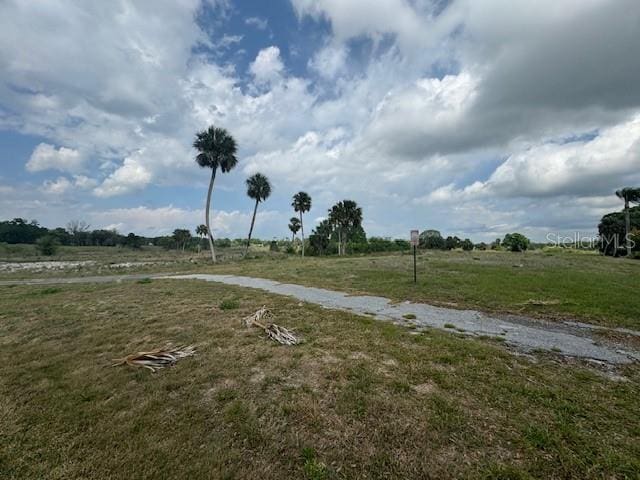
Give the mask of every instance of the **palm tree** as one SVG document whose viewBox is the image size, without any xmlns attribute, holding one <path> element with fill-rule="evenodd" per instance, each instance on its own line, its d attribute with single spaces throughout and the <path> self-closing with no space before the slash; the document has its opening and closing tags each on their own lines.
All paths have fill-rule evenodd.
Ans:
<svg viewBox="0 0 640 480">
<path fill-rule="evenodd" d="M 292 246 L 295 239 L 295 236 L 300 229 L 301 228 L 301 224 L 299 219 L 295 217 L 291 217 L 290 220 L 288 227 L 292 233 Z"/>
<path fill-rule="evenodd" d="M 259 173 L 257 173 L 246 180 L 247 190 L 247 195 L 251 198 L 255 200 L 255 205 L 245 251 L 245 255 L 247 254 L 249 247 L 258 206 L 259 203 L 267 199 L 271 193 L 271 186 L 267 177 Z"/>
<path fill-rule="evenodd" d="M 640 204 L 640 188 L 627 187 L 615 192 L 617 197 L 624 201 L 625 225 L 625 234 L 627 257 L 631 257 L 632 250 L 630 234 L 631 230 L 630 214 L 629 209 L 630 204 Z"/>
<path fill-rule="evenodd" d="M 228 172 L 236 166 L 237 162 L 236 151 L 237 153 L 237 145 L 235 140 L 225 129 L 211 126 L 208 129 L 197 133 L 193 146 L 199 152 L 196 157 L 196 161 L 201 168 L 210 168 L 212 172 L 208 190 L 206 202 L 205 221 L 213 263 L 216 263 L 216 258 L 212 234 L 210 226 L 210 219 L 211 197 L 215 178 L 218 168 L 224 173 Z"/>
<path fill-rule="evenodd" d="M 198 253 L 200 253 L 201 249 L 201 240 L 207 235 L 208 231 L 206 225 L 202 224 L 196 227 L 195 231 L 198 237 L 199 237 L 198 246 Z"/>
<path fill-rule="evenodd" d="M 329 221 L 334 227 L 338 234 L 338 254 L 343 256 L 346 252 L 346 247 L 349 231 L 361 226 L 362 220 L 362 210 L 353 200 L 343 200 L 332 207 L 329 211 Z"/>
<path fill-rule="evenodd" d="M 302 240 L 302 257 L 304 257 L 305 246 L 304 233 L 303 221 L 302 214 L 306 212 L 310 211 L 312 201 L 310 196 L 306 192 L 300 191 L 293 196 L 293 200 L 292 205 L 295 211 L 299 213 L 301 234 Z"/>
</svg>

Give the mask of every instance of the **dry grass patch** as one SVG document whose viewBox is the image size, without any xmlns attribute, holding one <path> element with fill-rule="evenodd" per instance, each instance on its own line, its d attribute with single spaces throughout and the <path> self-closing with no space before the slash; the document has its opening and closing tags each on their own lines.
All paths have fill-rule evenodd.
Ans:
<svg viewBox="0 0 640 480">
<path fill-rule="evenodd" d="M 399 326 L 307 305 L 257 291 L 200 282 L 153 281 L 149 284 L 63 286 L 55 293 L 41 294 L 42 287 L 0 288 L 0 408 L 1 422 L 0 470 L 7 478 L 276 478 L 591 478 L 635 476 L 640 472 L 639 373 L 635 366 L 624 369 L 625 382 L 614 382 L 578 364 L 569 368 L 545 357 L 534 364 L 525 357 L 514 357 L 498 346 L 433 330 L 415 335 Z M 110 360 L 134 351 L 142 351 L 167 343 L 196 345 L 197 354 L 154 374 L 140 369 L 112 368 Z M 242 325 L 241 319 L 265 304 L 274 312 L 274 320 L 297 331 L 306 339 L 302 345 L 285 347 Z M 223 298 L 239 299 L 235 310 L 212 309 Z"/>
</svg>

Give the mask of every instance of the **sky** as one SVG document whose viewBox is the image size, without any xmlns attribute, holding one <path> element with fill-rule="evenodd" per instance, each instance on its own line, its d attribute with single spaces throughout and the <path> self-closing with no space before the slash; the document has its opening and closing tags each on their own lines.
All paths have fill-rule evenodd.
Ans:
<svg viewBox="0 0 640 480">
<path fill-rule="evenodd" d="M 410 229 L 437 229 L 446 234 L 487 242 L 515 230 L 542 242 L 550 235 L 594 235 L 601 215 L 621 208 L 615 189 L 640 185 L 640 8 L 638 0 L 178 0 L 46 1 L 2 0 L 0 4 L 0 219 L 23 217 L 53 228 L 77 218 L 97 227 L 154 236 L 204 223 L 204 204 L 210 171 L 198 168 L 192 146 L 195 133 L 212 125 L 227 129 L 239 143 L 237 168 L 217 177 L 213 197 L 212 225 L 215 237 L 245 237 L 254 203 L 246 196 L 245 178 L 259 171 L 268 176 L 274 189 L 270 198 L 259 207 L 254 236 L 266 239 L 288 237 L 292 194 L 303 189 L 314 199 L 306 220 L 307 233 L 339 199 L 353 199 L 362 207 L 367 235 L 408 238 Z"/>
</svg>

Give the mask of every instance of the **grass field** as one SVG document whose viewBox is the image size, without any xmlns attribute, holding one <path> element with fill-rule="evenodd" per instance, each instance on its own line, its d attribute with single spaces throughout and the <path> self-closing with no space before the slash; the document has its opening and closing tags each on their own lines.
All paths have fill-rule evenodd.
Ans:
<svg viewBox="0 0 640 480">
<path fill-rule="evenodd" d="M 637 366 L 624 366 L 615 378 L 580 364 L 566 364 L 551 356 L 527 357 L 510 354 L 500 345 L 433 330 L 422 333 L 358 316 L 318 308 L 262 292 L 207 283 L 152 280 L 122 284 L 0 288 L 0 478 L 30 479 L 245 478 L 277 479 L 412 478 L 638 478 L 640 474 L 640 372 Z M 111 366 L 111 359 L 136 351 L 163 346 L 166 342 L 196 344 L 198 356 L 181 360 L 175 367 L 153 374 L 143 369 Z M 278 324 L 293 328 L 306 339 L 302 345 L 287 348 L 268 341 L 257 329 L 245 330 L 239 319 L 265 304 L 274 310 Z M 341 272 L 343 260 L 330 260 L 324 268 Z M 263 261 L 247 262 L 247 272 L 264 270 Z M 352 260 L 354 265 L 389 261 L 385 258 Z M 280 263 L 273 261 L 273 273 Z"/>
<path fill-rule="evenodd" d="M 421 252 L 418 258 L 418 283 L 414 285 L 412 277 L 412 255 L 404 254 L 334 257 L 308 257 L 304 259 L 290 255 L 258 252 L 241 261 L 238 249 L 220 250 L 221 262 L 212 266 L 207 253 L 185 253 L 146 247 L 138 251 L 105 247 L 68 247 L 60 251 L 59 260 L 92 260 L 97 263 L 64 271 L 55 271 L 0 273 L 0 279 L 103 274 L 170 272 L 204 272 L 249 275 L 310 286 L 316 286 L 362 294 L 382 295 L 398 301 L 409 300 L 456 308 L 471 308 L 489 312 L 513 313 L 542 318 L 578 320 L 611 327 L 625 327 L 640 330 L 640 261 L 603 257 L 596 254 L 557 250 L 528 252 L 524 254 L 491 251 L 451 252 L 431 251 Z M 29 256 L 5 253 L 4 260 L 16 261 Z M 135 263 L 123 267 L 122 262 Z"/>
<path fill-rule="evenodd" d="M 599 256 L 595 254 L 535 251 L 522 254 L 499 252 L 426 251 L 418 256 L 418 284 L 413 284 L 413 260 L 411 254 L 378 256 L 307 258 L 284 257 L 271 260 L 267 257 L 239 262 L 224 263 L 208 270 L 217 273 L 230 273 L 263 277 L 281 281 L 358 293 L 380 295 L 400 301 L 410 300 L 457 308 L 471 308 L 485 311 L 513 313 L 553 319 L 573 319 L 608 326 L 628 327 L 640 330 L 640 262 Z"/>
</svg>

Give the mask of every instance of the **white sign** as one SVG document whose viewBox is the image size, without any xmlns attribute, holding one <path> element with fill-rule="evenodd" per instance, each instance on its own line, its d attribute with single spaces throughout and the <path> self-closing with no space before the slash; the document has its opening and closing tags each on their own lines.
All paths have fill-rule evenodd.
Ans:
<svg viewBox="0 0 640 480">
<path fill-rule="evenodd" d="M 412 246 L 416 246 L 416 248 L 419 244 L 419 231 L 417 230 L 411 230 L 410 235 L 410 242 Z"/>
</svg>

